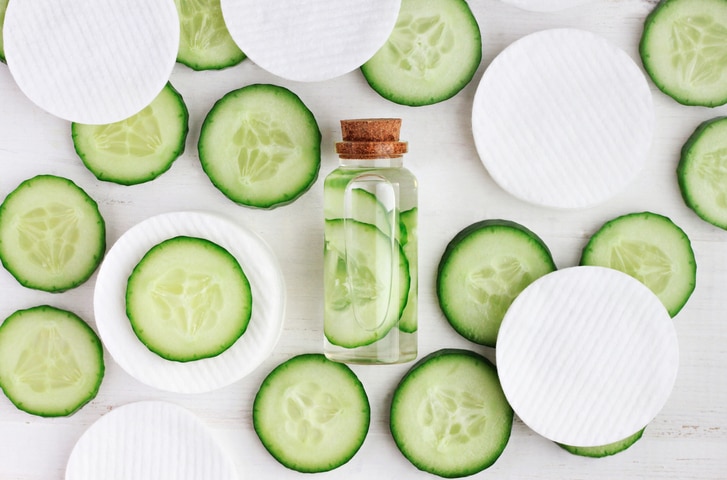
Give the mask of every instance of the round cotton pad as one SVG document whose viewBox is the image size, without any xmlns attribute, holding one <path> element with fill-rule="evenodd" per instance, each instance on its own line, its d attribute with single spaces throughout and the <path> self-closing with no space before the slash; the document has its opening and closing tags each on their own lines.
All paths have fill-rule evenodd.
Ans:
<svg viewBox="0 0 727 480">
<path fill-rule="evenodd" d="M 498 372 L 506 397 L 521 420 L 536 432 L 549 439 L 566 445 L 599 446 L 622 440 L 645 427 L 660 411 L 670 395 L 677 375 L 679 356 L 676 332 L 671 318 L 657 297 L 643 284 L 626 274 L 603 267 L 573 267 L 551 273 L 535 281 L 516 298 L 504 318 L 497 338 L 496 357 Z"/>
<path fill-rule="evenodd" d="M 234 463 L 208 428 L 192 413 L 176 405 L 160 401 L 142 401 L 121 406 L 107 413 L 88 428 L 74 446 L 66 467 L 65 480 L 94 480 L 98 479 L 137 480 L 155 480 L 160 479 L 193 480 L 199 479 L 234 480 L 238 478 Z"/>
<path fill-rule="evenodd" d="M 588 3 L 592 0 L 500 0 L 504 3 L 510 4 L 524 10 L 539 12 L 549 12 L 562 10 L 574 7 L 583 4 Z"/>
<path fill-rule="evenodd" d="M 79 123 L 94 124 L 112 123 L 129 117 L 147 106 L 162 89 L 168 80 L 175 62 L 179 43 L 179 23 L 174 0 L 34 0 L 9 2 L 4 25 L 5 52 L 8 66 L 21 91 L 41 108 L 58 117 Z"/>
<path fill-rule="evenodd" d="M 553 29 L 532 34 L 513 43 L 494 59 L 483 75 L 475 95 L 472 114 L 473 135 L 480 158 L 495 182 L 515 197 L 539 205 L 556 208 L 584 208 L 603 202 L 625 188 L 641 169 L 647 157 L 652 141 L 654 118 L 652 96 L 646 79 L 634 61 L 624 52 L 592 33 L 574 29 Z"/>
<path fill-rule="evenodd" d="M 282 78 L 297 81 L 320 81 L 334 78 L 354 70 L 370 59 L 387 40 L 395 24 L 400 6 L 400 0 L 379 0 L 375 2 L 366 2 L 358 0 L 317 0 L 302 2 L 298 0 L 221 0 L 222 12 L 230 34 L 243 52 L 260 67 Z"/>
</svg>

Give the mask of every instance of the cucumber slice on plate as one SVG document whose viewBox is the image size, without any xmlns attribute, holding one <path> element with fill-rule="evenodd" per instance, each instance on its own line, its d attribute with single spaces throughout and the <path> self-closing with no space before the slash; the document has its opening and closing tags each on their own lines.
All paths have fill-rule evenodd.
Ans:
<svg viewBox="0 0 727 480">
<path fill-rule="evenodd" d="M 428 355 L 415 364 L 402 379 L 394 392 L 390 412 L 390 429 L 397 446 L 406 458 L 420 470 L 447 478 L 462 477 L 475 474 L 494 464 L 504 450 L 510 438 L 514 414 L 502 390 L 495 367 L 487 359 L 471 351 L 452 349 L 443 349 Z"/>
<path fill-rule="evenodd" d="M 592 236 L 582 252 L 580 264 L 585 265 L 609 267 L 628 274 L 645 284 L 662 302 L 672 317 L 680 311 L 691 295 L 696 285 L 696 262 L 689 238 L 686 233 L 667 217 L 650 212 L 640 212 L 621 216 L 607 222 Z"/>
<path fill-rule="evenodd" d="M 295 94 L 286 88 L 268 84 L 254 84 L 230 92 L 216 103 L 206 117 L 202 126 L 198 146 L 200 161 L 205 172 L 216 187 L 231 200 L 246 206 L 262 208 L 272 208 L 292 202 L 310 188 L 318 176 L 321 160 L 320 146 L 321 134 L 313 114 Z"/>
<path fill-rule="evenodd" d="M 481 61 L 482 45 L 479 26 L 466 1 L 462 0 L 403 0 L 396 25 L 387 42 L 376 54 L 361 67 L 361 71 L 371 87 L 384 98 L 396 103 L 412 106 L 430 105 L 452 98 L 471 81 Z"/>
<path fill-rule="evenodd" d="M 727 103 L 727 3 L 722 0 L 661 0 L 646 18 L 639 48 L 642 61 L 647 72 L 658 88 L 681 104 L 713 107 Z"/>
<path fill-rule="evenodd" d="M 370 421 L 370 407 L 367 395 L 362 384 L 351 369 L 344 364 L 331 361 L 321 354 L 304 354 L 292 358 L 276 367 L 263 381 L 254 400 L 252 415 L 254 429 L 264 446 L 276 460 L 288 468 L 305 473 L 314 473 L 332 470 L 348 462 L 360 448 L 368 432 Z"/>
<path fill-rule="evenodd" d="M 73 313 L 45 305 L 14 312 L 0 326 L 0 387 L 8 398 L 20 409 L 34 415 L 49 417 L 69 416 L 96 396 L 104 374 L 104 365 L 102 344 L 96 334 L 83 320 Z"/>
<path fill-rule="evenodd" d="M 78 286 L 87 280 L 97 268 L 104 254 L 106 234 L 105 223 L 99 211 L 97 203 L 71 180 L 53 175 L 39 175 L 23 182 L 8 195 L 0 207 L 0 260 L 8 271 L 25 287 L 52 292 L 59 292 Z"/>
<path fill-rule="evenodd" d="M 353 348 L 371 344 L 385 337 L 397 323 L 406 305 L 410 286 L 409 267 L 404 253 L 397 239 L 385 235 L 373 225 L 351 220 L 325 220 L 324 270 L 324 333 L 329 343 L 346 348 Z"/>
<path fill-rule="evenodd" d="M 727 156 L 727 117 L 719 117 L 704 122 L 697 128 L 684 145 L 681 151 L 681 157 L 677 170 L 677 176 L 682 196 L 686 204 L 702 219 L 722 229 L 727 229 Z"/>
<path fill-rule="evenodd" d="M 134 332 L 143 344 L 153 352 L 165 359 L 186 362 L 219 355 L 237 341 L 247 329 L 252 310 L 252 298 L 250 284 L 238 261 L 226 249 L 211 241 L 201 238 L 185 236 L 177 236 L 164 241 L 151 248 L 138 263 L 129 277 L 126 292 L 126 311 Z"/>
<path fill-rule="evenodd" d="M 629 448 L 642 438 L 645 428 L 622 440 L 601 446 L 589 447 L 579 447 L 562 444 L 557 444 L 562 448 L 572 454 L 592 458 L 600 458 L 617 454 L 624 451 Z"/>
<path fill-rule="evenodd" d="M 5 62 L 4 46 L 3 35 L 3 26 L 4 22 L 5 14 L 9 0 L 0 0 L 0 61 Z"/>
<path fill-rule="evenodd" d="M 482 345 L 495 346 L 499 328 L 506 312 L 515 297 L 536 279 L 556 269 L 551 253 L 542 240 L 534 233 L 523 226 L 507 220 L 485 220 L 466 227 L 455 236 L 447 246 L 439 264 L 436 284 L 439 303 L 444 315 L 455 330 L 469 340 Z"/>
<path fill-rule="evenodd" d="M 136 114 L 124 120 L 109 124 L 97 125 L 72 123 L 72 137 L 75 149 L 85 165 L 99 180 L 108 181 L 124 185 L 133 185 L 151 181 L 169 169 L 173 163 L 184 151 L 188 130 L 188 111 L 183 99 L 171 84 L 167 84 L 152 103 Z"/>
<path fill-rule="evenodd" d="M 238 64 L 247 57 L 239 48 L 230 35 L 225 24 L 220 5 L 220 0 L 175 0 L 180 20 L 180 46 L 176 61 L 197 71 L 206 70 L 220 70 Z"/>
</svg>

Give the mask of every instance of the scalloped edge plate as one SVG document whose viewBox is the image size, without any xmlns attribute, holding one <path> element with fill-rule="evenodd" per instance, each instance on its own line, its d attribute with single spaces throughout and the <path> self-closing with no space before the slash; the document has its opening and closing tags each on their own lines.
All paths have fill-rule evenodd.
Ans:
<svg viewBox="0 0 727 480">
<path fill-rule="evenodd" d="M 281 334 L 284 320 L 286 294 L 284 280 L 277 258 L 267 244 L 256 234 L 239 224 L 218 215 L 198 212 L 173 212 L 152 217 L 136 225 L 123 234 L 108 252 L 99 270 L 94 295 L 94 308 L 96 323 L 101 339 L 114 360 L 130 375 L 143 383 L 160 389 L 178 393 L 197 393 L 209 391 L 226 386 L 242 378 L 254 370 L 271 354 Z M 218 356 L 185 363 L 166 360 L 150 351 L 136 336 L 126 315 L 125 302 L 126 282 L 132 270 L 147 251 L 159 242 L 180 235 L 196 236 L 218 243 L 236 257 L 250 281 L 253 298 L 253 310 L 248 328 L 236 343 Z"/>
</svg>

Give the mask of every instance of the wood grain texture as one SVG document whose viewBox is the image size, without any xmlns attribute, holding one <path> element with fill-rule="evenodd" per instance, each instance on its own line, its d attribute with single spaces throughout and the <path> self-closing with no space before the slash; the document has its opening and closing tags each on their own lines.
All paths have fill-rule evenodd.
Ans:
<svg viewBox="0 0 727 480">
<path fill-rule="evenodd" d="M 249 61 L 220 72 L 196 72 L 177 64 L 170 79 L 186 100 L 190 111 L 190 133 L 185 154 L 166 173 L 150 184 L 128 187 L 98 182 L 74 154 L 69 124 L 38 109 L 18 91 L 6 66 L 0 63 L 0 198 L 4 198 L 19 182 L 36 174 L 49 173 L 70 177 L 96 199 L 107 222 L 109 247 L 130 227 L 151 216 L 171 211 L 198 210 L 218 212 L 241 221 L 267 241 L 280 260 L 287 287 L 285 329 L 272 356 L 248 377 L 218 391 L 192 395 L 170 394 L 141 384 L 127 374 L 106 354 L 107 373 L 97 398 L 71 418 L 41 419 L 16 410 L 4 396 L 0 396 L 0 480 L 62 480 L 69 452 L 85 429 L 109 410 L 139 400 L 167 400 L 188 408 L 212 429 L 233 456 L 243 478 L 294 479 L 302 476 L 281 466 L 263 449 L 252 428 L 250 408 L 260 382 L 273 367 L 295 354 L 322 350 L 322 178 L 338 164 L 333 144 L 340 139 L 340 118 L 402 117 L 401 139 L 410 143 L 404 161 L 420 181 L 420 335 L 420 356 L 443 347 L 470 348 L 494 360 L 494 351 L 466 342 L 451 329 L 438 308 L 434 286 L 437 264 L 446 244 L 462 228 L 481 219 L 502 218 L 520 222 L 538 234 L 549 246 L 559 267 L 576 265 L 588 237 L 606 221 L 624 213 L 649 210 L 668 216 L 690 235 L 698 262 L 697 286 L 693 296 L 674 320 L 680 342 L 680 369 L 674 390 L 667 404 L 634 447 L 616 456 L 597 460 L 573 456 L 516 421 L 509 444 L 496 465 L 474 477 L 480 479 L 714 479 L 724 479 L 727 471 L 727 306 L 723 287 L 727 284 L 727 233 L 701 221 L 681 200 L 675 174 L 681 146 L 701 121 L 727 113 L 725 106 L 713 109 L 681 106 L 658 91 L 650 81 L 656 112 L 655 138 L 644 170 L 624 192 L 606 203 L 585 210 L 561 211 L 532 206 L 512 198 L 493 182 L 476 154 L 469 119 L 475 89 L 484 69 L 503 48 L 528 33 L 555 27 L 577 27 L 599 34 L 627 52 L 641 67 L 637 47 L 643 22 L 655 2 L 648 0 L 597 0 L 562 12 L 529 13 L 495 0 L 471 0 L 470 4 L 483 32 L 483 61 L 472 83 L 450 101 L 426 107 L 410 108 L 389 103 L 370 89 L 358 70 L 334 80 L 314 83 L 287 82 L 263 71 Z M 212 186 L 200 167 L 196 149 L 201 123 L 214 102 L 230 90 L 260 81 L 283 85 L 298 94 L 316 116 L 323 136 L 323 159 L 320 177 L 311 190 L 292 204 L 266 212 L 234 205 Z M 353 367 L 368 391 L 372 408 L 372 428 L 361 450 L 345 467 L 316 477 L 359 479 L 428 478 L 408 463 L 396 448 L 388 431 L 388 406 L 393 389 L 409 365 L 385 367 Z M 18 309 L 45 303 L 72 310 L 94 325 L 93 293 L 96 277 L 77 289 L 54 295 L 22 289 L 6 271 L 0 268 L 0 319 Z"/>
</svg>

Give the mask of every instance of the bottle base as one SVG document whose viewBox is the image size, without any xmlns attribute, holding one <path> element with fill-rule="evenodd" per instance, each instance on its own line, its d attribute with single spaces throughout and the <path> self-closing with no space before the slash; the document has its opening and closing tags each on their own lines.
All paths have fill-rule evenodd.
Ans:
<svg viewBox="0 0 727 480">
<path fill-rule="evenodd" d="M 382 340 L 373 344 L 354 348 L 345 348 L 334 345 L 326 341 L 324 347 L 324 354 L 330 360 L 342 363 L 352 364 L 373 365 L 399 364 L 410 362 L 416 359 L 417 355 L 417 346 L 416 333 L 399 335 L 399 341 L 392 345 L 390 341 L 386 342 Z"/>
</svg>

